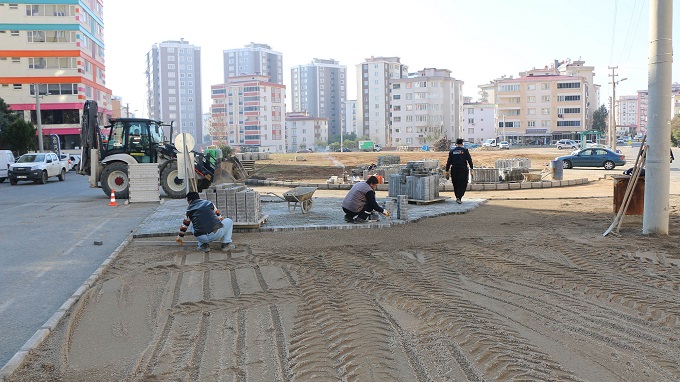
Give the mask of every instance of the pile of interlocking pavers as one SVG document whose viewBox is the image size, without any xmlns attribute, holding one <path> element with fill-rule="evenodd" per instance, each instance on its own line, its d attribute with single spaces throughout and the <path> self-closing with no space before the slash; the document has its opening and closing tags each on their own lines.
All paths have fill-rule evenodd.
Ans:
<svg viewBox="0 0 680 382">
<path fill-rule="evenodd" d="M 242 184 L 230 183 L 221 183 L 223 184 L 214 185 L 200 193 L 201 198 L 208 200 L 214 203 L 223 216 L 230 218 L 236 223 L 260 223 L 262 216 L 262 209 L 260 196 L 259 192 L 253 190 Z"/>
<path fill-rule="evenodd" d="M 439 165 L 439 160 L 425 160 L 421 161 L 411 161 L 407 162 L 406 166 L 401 168 L 400 174 L 393 174 L 389 176 L 389 182 L 388 197 L 396 197 L 400 195 L 406 195 L 408 199 L 423 201 L 430 201 L 439 198 L 439 189 L 440 177 L 438 169 Z"/>
</svg>

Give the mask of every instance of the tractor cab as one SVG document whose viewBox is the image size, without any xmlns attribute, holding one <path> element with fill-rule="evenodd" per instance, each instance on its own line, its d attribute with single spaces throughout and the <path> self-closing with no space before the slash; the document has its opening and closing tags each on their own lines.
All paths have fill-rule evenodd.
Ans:
<svg viewBox="0 0 680 382">
<path fill-rule="evenodd" d="M 107 127 L 109 132 L 106 142 L 102 142 L 104 149 L 101 154 L 103 158 L 115 154 L 127 154 L 131 156 L 139 163 L 157 163 L 159 160 L 157 153 L 157 148 L 163 144 L 164 137 L 162 128 L 158 122 L 146 119 L 113 119 L 111 125 Z"/>
</svg>

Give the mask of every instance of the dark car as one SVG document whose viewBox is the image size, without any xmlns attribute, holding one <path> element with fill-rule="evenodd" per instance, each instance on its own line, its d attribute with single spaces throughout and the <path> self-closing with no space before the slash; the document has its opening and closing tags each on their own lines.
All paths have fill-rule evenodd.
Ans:
<svg viewBox="0 0 680 382">
<path fill-rule="evenodd" d="M 309 149 L 302 149 L 295 152 L 300 153 L 310 153 L 313 151 Z"/>
<path fill-rule="evenodd" d="M 349 148 L 342 148 L 342 152 L 351 152 L 351 149 Z M 337 149 L 336 152 L 341 152 L 341 150 L 339 149 Z"/>
<path fill-rule="evenodd" d="M 563 161 L 563 168 L 568 169 L 575 167 L 603 167 L 608 170 L 614 169 L 617 166 L 622 166 L 626 164 L 625 156 L 624 155 L 605 148 L 585 148 L 571 155 L 558 157 L 555 159 Z"/>
</svg>

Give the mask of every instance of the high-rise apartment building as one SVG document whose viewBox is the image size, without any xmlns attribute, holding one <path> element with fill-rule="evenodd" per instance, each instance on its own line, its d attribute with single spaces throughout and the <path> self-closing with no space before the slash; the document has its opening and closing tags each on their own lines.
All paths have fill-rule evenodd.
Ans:
<svg viewBox="0 0 680 382">
<path fill-rule="evenodd" d="M 463 82 L 450 76 L 451 70 L 427 68 L 405 78 L 390 78 L 390 88 L 391 126 L 386 142 L 395 146 L 416 146 L 431 145 L 440 138 L 446 137 L 454 140 L 461 137 L 461 117 L 464 100 L 462 90 Z"/>
<path fill-rule="evenodd" d="M 213 144 L 227 144 L 245 151 L 276 152 L 285 152 L 285 85 L 269 82 L 269 77 L 261 75 L 231 77 L 227 84 L 211 85 L 211 133 Z"/>
<path fill-rule="evenodd" d="M 616 115 L 617 135 L 622 136 L 626 136 L 635 135 L 637 131 L 638 111 L 638 97 L 634 95 L 620 96 L 617 102 L 617 111 Z"/>
<path fill-rule="evenodd" d="M 174 133 L 182 132 L 191 134 L 195 139 L 197 143 L 203 142 L 204 134 L 203 130 L 201 84 L 201 48 L 193 45 L 182 39 L 178 41 L 165 41 L 161 43 L 154 44 L 146 56 L 147 104 L 149 112 L 149 118 L 169 123 L 174 121 Z M 165 133 L 169 135 L 169 129 Z"/>
<path fill-rule="evenodd" d="M 467 102 L 463 104 L 462 127 L 461 137 L 467 142 L 478 143 L 482 143 L 487 139 L 496 138 L 495 117 L 495 104 L 484 102 Z"/>
<path fill-rule="evenodd" d="M 648 110 L 648 90 L 639 90 L 637 96 L 638 117 L 637 122 L 637 134 L 640 136 L 647 134 Z"/>
<path fill-rule="evenodd" d="M 503 137 L 512 144 L 532 144 L 543 145 L 550 144 L 552 140 L 567 139 L 580 139 L 580 132 L 588 130 L 587 123 L 587 115 L 586 78 L 579 76 L 568 76 L 534 72 L 527 75 L 516 78 L 501 79 L 496 81 L 496 115 L 497 137 Z"/>
<path fill-rule="evenodd" d="M 0 96 L 13 110 L 23 114 L 24 118 L 37 126 L 36 95 L 40 95 L 40 112 L 43 135 L 58 134 L 63 149 L 74 149 L 80 146 L 80 122 L 85 99 L 98 101 L 99 113 L 103 115 L 111 115 L 111 91 L 105 85 L 103 0 L 69 1 L 44 0 L 39 2 L 31 1 L 0 2 Z"/>
<path fill-rule="evenodd" d="M 328 122 L 327 118 L 314 117 L 306 112 L 290 112 L 286 114 L 286 138 L 287 150 L 290 152 L 295 152 L 301 149 L 311 149 L 315 151 L 318 145 L 324 142 L 327 142 L 329 133 Z"/>
<path fill-rule="evenodd" d="M 357 100 L 348 100 L 344 102 L 343 111 L 343 128 L 344 134 L 349 134 L 354 133 L 358 135 L 357 128 Z"/>
<path fill-rule="evenodd" d="M 228 83 L 229 79 L 233 77 L 248 75 L 262 75 L 267 76 L 269 82 L 277 84 L 283 84 L 283 71 L 282 54 L 271 49 L 270 45 L 254 43 L 251 43 L 243 48 L 223 50 L 224 66 L 224 83 Z"/>
<path fill-rule="evenodd" d="M 302 65 L 291 68 L 291 79 L 292 111 L 297 112 L 307 112 L 310 116 L 324 118 L 328 120 L 329 135 L 338 137 L 343 129 L 342 107 L 346 99 L 346 67 L 333 60 L 315 59 L 310 64 Z"/>
<path fill-rule="evenodd" d="M 399 57 L 371 57 L 356 66 L 357 84 L 357 122 L 358 128 L 357 135 L 361 138 L 366 137 L 383 146 L 391 146 L 391 112 L 390 108 L 391 96 L 391 80 L 408 77 L 408 66 L 401 64 Z"/>
</svg>

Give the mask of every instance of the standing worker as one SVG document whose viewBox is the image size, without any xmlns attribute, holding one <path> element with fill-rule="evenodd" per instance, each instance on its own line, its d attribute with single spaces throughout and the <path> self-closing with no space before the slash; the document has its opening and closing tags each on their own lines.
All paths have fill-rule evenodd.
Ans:
<svg viewBox="0 0 680 382">
<path fill-rule="evenodd" d="M 367 222 L 370 215 L 374 210 L 389 217 L 389 212 L 378 205 L 375 198 L 375 189 L 377 188 L 378 180 L 376 176 L 370 176 L 366 181 L 356 183 L 350 190 L 342 202 L 342 208 L 345 214 L 344 222 L 353 223 L 360 223 Z"/>
<path fill-rule="evenodd" d="M 456 146 L 450 150 L 446 166 L 446 172 L 450 172 L 457 204 L 462 204 L 462 197 L 464 196 L 468 182 L 468 173 L 473 174 L 473 162 L 468 149 L 463 147 L 463 139 L 456 139 Z"/>
<path fill-rule="evenodd" d="M 185 233 L 191 224 L 194 236 L 198 242 L 198 249 L 206 252 L 210 252 L 210 241 L 221 241 L 221 250 L 224 251 L 236 248 L 232 242 L 233 221 L 228 218 L 223 218 L 220 213 L 212 202 L 200 199 L 198 192 L 190 192 L 185 196 L 189 204 L 186 211 L 186 217 L 184 218 L 176 241 L 182 245 Z"/>
</svg>

